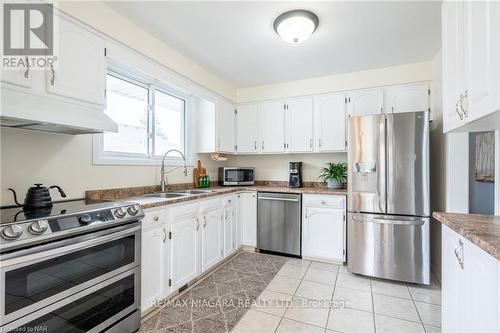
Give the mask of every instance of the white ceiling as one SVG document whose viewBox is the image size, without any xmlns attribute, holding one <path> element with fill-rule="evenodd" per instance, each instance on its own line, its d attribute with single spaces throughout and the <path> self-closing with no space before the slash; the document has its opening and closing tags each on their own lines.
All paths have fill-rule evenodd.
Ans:
<svg viewBox="0 0 500 333">
<path fill-rule="evenodd" d="M 440 48 L 441 38 L 440 1 L 415 1 L 389 2 L 375 1 L 280 2 L 256 1 L 222 2 L 208 1 L 199 2 L 185 1 L 105 1 L 108 6 L 213 73 L 226 80 L 237 88 L 295 80 L 430 60 Z M 291 9 L 308 9 L 316 13 L 320 20 L 319 27 L 310 39 L 299 45 L 288 44 L 279 39 L 272 27 L 273 20 L 281 13 Z"/>
</svg>

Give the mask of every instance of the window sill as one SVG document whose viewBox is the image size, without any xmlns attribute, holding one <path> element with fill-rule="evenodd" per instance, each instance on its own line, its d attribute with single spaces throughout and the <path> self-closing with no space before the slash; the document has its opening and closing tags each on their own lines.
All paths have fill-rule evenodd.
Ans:
<svg viewBox="0 0 500 333">
<path fill-rule="evenodd" d="M 161 166 L 162 162 L 161 159 L 148 159 L 134 158 L 130 158 L 111 156 L 106 156 L 104 157 L 94 157 L 93 162 L 94 165 L 118 165 L 141 166 Z M 170 167 L 180 166 L 184 166 L 184 161 L 179 159 L 165 159 L 165 166 Z M 193 167 L 194 163 L 192 159 L 188 159 L 185 163 L 187 167 Z"/>
</svg>

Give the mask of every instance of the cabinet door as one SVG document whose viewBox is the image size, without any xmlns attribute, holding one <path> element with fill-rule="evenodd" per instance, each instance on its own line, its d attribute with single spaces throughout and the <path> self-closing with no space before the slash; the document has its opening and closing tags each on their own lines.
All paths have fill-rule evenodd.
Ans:
<svg viewBox="0 0 500 333">
<path fill-rule="evenodd" d="M 199 225 L 197 217 L 191 217 L 175 223 L 171 227 L 171 268 L 172 290 L 176 290 L 193 279 L 198 276 L 199 248 L 199 240 L 198 233 Z"/>
<path fill-rule="evenodd" d="M 306 257 L 316 258 L 339 261 L 345 261 L 345 211 L 340 209 L 325 208 L 305 207 L 304 211 L 302 231 L 303 235 L 302 244 L 302 255 Z"/>
<path fill-rule="evenodd" d="M 371 115 L 380 114 L 383 112 L 384 92 L 380 87 L 376 89 L 368 89 L 350 92 L 348 96 L 348 114 L 352 116 L 356 116 Z"/>
<path fill-rule="evenodd" d="M 237 140 L 236 144 L 238 153 L 254 153 L 258 152 L 258 132 L 259 128 L 258 117 L 258 104 L 253 104 L 251 105 L 244 105 L 238 106 L 237 110 L 236 121 Z"/>
<path fill-rule="evenodd" d="M 65 18 L 60 18 L 59 35 L 59 54 L 57 63 L 52 70 L 46 70 L 46 89 L 48 93 L 71 98 L 103 106 L 105 105 L 105 80 L 106 76 L 105 61 L 105 47 L 104 40 L 84 29 L 69 22 Z"/>
<path fill-rule="evenodd" d="M 234 209 L 233 205 L 228 207 L 224 208 L 224 256 L 227 256 L 233 253 L 236 249 L 236 229 L 234 213 Z"/>
<path fill-rule="evenodd" d="M 284 152 L 285 127 L 284 102 L 266 102 L 259 105 L 259 126 L 261 142 L 261 151 L 266 153 L 279 152 Z"/>
<path fill-rule="evenodd" d="M 234 147 L 235 143 L 234 138 L 234 126 L 235 128 L 234 116 L 235 106 L 223 100 L 218 99 L 216 105 L 217 123 L 217 151 L 222 152 L 234 152 Z"/>
<path fill-rule="evenodd" d="M 468 120 L 476 119 L 499 109 L 500 107 L 500 3 L 496 1 L 464 1 L 464 10 L 465 59 L 465 73 L 467 80 L 467 95 L 468 109 L 469 113 L 467 116 Z"/>
<path fill-rule="evenodd" d="M 315 97 L 314 102 L 314 110 L 315 125 L 317 136 L 315 142 L 316 149 L 319 151 L 346 151 L 346 99 L 345 94 L 330 94 Z"/>
<path fill-rule="evenodd" d="M 257 198 L 256 193 L 241 193 L 238 199 L 238 214 L 237 218 L 241 226 L 241 241 L 242 245 L 256 247 L 257 243 Z"/>
<path fill-rule="evenodd" d="M 224 232 L 223 228 L 222 211 L 223 210 L 219 209 L 208 213 L 203 216 L 202 237 L 202 271 L 204 272 L 216 264 L 224 258 L 223 243 Z"/>
<path fill-rule="evenodd" d="M 313 134 L 312 130 L 313 124 L 313 103 L 312 98 L 299 98 L 288 100 L 286 103 L 285 117 L 286 125 L 286 149 L 290 152 L 307 152 L 313 150 Z"/>
<path fill-rule="evenodd" d="M 465 121 L 463 110 L 459 106 L 460 95 L 465 92 L 464 75 L 464 41 L 463 37 L 464 31 L 463 2 L 459 1 L 444 1 L 442 8 L 442 55 L 443 77 L 443 125 L 444 133 L 458 127 Z"/>
<path fill-rule="evenodd" d="M 165 290 L 167 285 L 166 280 L 168 276 L 168 256 L 166 243 L 167 239 L 167 233 L 164 227 L 142 233 L 141 260 L 141 310 L 143 313 L 154 306 L 154 301 L 163 299 L 167 294 Z"/>
<path fill-rule="evenodd" d="M 386 110 L 387 112 L 398 113 L 410 112 L 425 111 L 429 110 L 429 104 L 430 88 L 428 83 L 399 85 L 387 88 L 387 97 Z"/>
</svg>

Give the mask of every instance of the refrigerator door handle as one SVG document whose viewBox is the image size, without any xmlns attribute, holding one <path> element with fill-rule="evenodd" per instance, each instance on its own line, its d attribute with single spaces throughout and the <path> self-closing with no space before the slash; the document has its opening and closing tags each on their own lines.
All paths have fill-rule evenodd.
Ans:
<svg viewBox="0 0 500 333">
<path fill-rule="evenodd" d="M 379 145 L 378 168 L 378 172 L 377 176 L 378 178 L 378 182 L 377 186 L 380 200 L 379 201 L 379 212 L 387 212 L 386 207 L 386 194 L 387 196 L 386 190 L 387 186 L 386 185 L 386 166 L 387 162 L 386 155 L 386 136 L 387 126 L 385 117 L 382 117 L 379 126 L 380 135 L 379 136 Z"/>
<path fill-rule="evenodd" d="M 425 221 L 419 219 L 415 220 L 387 219 L 383 219 L 371 217 L 367 217 L 355 216 L 353 214 L 352 219 L 354 221 L 359 222 L 376 223 L 381 224 L 402 225 L 421 226 L 425 224 Z"/>
</svg>

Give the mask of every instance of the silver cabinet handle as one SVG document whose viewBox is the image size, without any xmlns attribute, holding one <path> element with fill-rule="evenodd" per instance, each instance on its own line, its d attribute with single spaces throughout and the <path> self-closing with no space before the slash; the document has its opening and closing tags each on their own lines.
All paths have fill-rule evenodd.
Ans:
<svg viewBox="0 0 500 333">
<path fill-rule="evenodd" d="M 207 224 L 206 220 L 206 216 L 204 216 L 203 219 L 204 219 L 204 223 L 203 228 L 206 228 L 206 224 Z"/>
<path fill-rule="evenodd" d="M 164 235 L 163 242 L 164 244 L 166 241 L 167 236 L 165 228 L 162 229 Z"/>
<path fill-rule="evenodd" d="M 306 209 L 305 212 L 305 219 L 307 223 L 308 213 L 308 209 Z"/>
<path fill-rule="evenodd" d="M 24 76 L 25 78 L 29 78 L 30 67 L 29 63 L 29 59 L 26 55 L 25 60 L 26 58 L 26 71 L 24 72 Z"/>
<path fill-rule="evenodd" d="M 261 146 L 262 150 L 264 150 L 264 141 L 262 141 Z"/>
<path fill-rule="evenodd" d="M 53 87 L 55 84 L 55 72 L 52 61 L 50 64 L 51 74 L 52 72 L 52 78 L 50 79 L 50 83 Z"/>
<path fill-rule="evenodd" d="M 218 149 L 219 149 L 221 145 L 221 141 L 219 137 L 218 139 Z"/>
<path fill-rule="evenodd" d="M 254 150 L 257 150 L 257 141 L 254 141 Z"/>
<path fill-rule="evenodd" d="M 319 138 L 318 143 L 319 148 L 323 147 L 322 146 L 322 140 L 323 139 Z"/>
<path fill-rule="evenodd" d="M 462 96 L 456 104 L 456 107 L 455 108 L 456 112 L 459 116 L 460 120 L 463 120 L 463 113 L 462 115 L 458 109 L 460 103 L 461 105 Z"/>
<path fill-rule="evenodd" d="M 468 96 L 468 92 L 467 88 L 462 96 L 461 94 L 461 101 L 460 106 L 463 113 L 465 117 L 468 117 L 468 107 L 467 102 Z M 464 107 L 464 102 L 465 104 L 465 110 Z"/>
<path fill-rule="evenodd" d="M 455 255 L 462 270 L 463 268 L 464 270 L 464 256 L 463 243 L 461 239 L 459 239 L 459 242 L 457 246 L 454 251 L 455 253 Z"/>
<path fill-rule="evenodd" d="M 314 147 L 313 146 L 313 140 L 311 137 L 310 142 L 310 148 Z"/>
<path fill-rule="evenodd" d="M 196 229 L 198 232 L 200 225 L 200 224 L 198 220 L 197 221 L 197 225 Z"/>
</svg>

